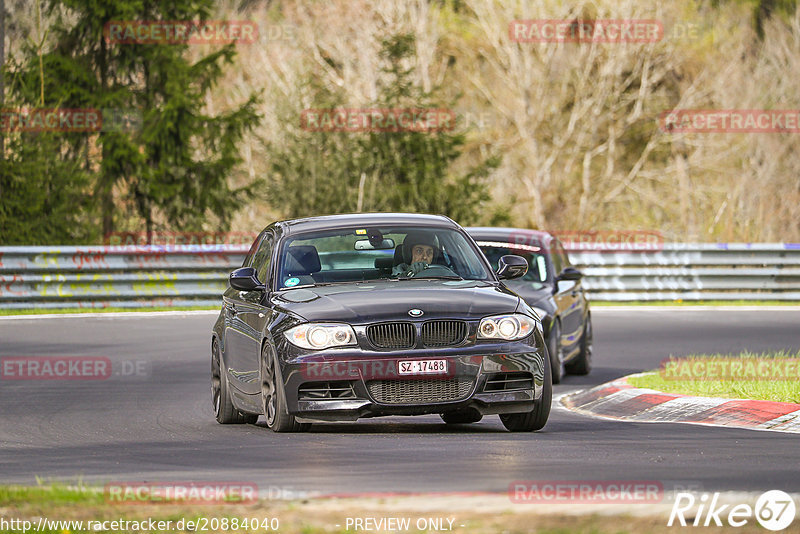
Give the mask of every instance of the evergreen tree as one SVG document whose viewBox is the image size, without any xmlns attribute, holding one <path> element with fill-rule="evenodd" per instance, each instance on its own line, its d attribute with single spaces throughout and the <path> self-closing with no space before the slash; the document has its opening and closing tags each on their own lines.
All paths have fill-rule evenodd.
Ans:
<svg viewBox="0 0 800 534">
<path fill-rule="evenodd" d="M 149 233 L 161 221 L 176 230 L 198 230 L 211 213 L 218 216 L 222 229 L 226 229 L 241 200 L 251 194 L 254 184 L 232 190 L 227 179 L 240 160 L 237 145 L 245 133 L 257 124 L 257 96 L 251 96 L 242 106 L 230 112 L 213 116 L 202 113 L 205 95 L 219 83 L 225 65 L 232 63 L 236 50 L 231 43 L 192 63 L 187 58 L 187 44 L 127 44 L 108 41 L 103 30 L 111 21 L 207 21 L 213 6 L 212 0 L 175 0 L 167 3 L 151 0 L 51 0 L 47 14 L 54 21 L 49 30 L 51 49 L 41 54 L 30 46 L 12 74 L 11 88 L 21 102 L 45 108 L 86 108 L 102 110 L 130 111 L 138 117 L 135 128 L 64 134 L 58 151 L 94 175 L 93 194 L 101 213 L 103 235 L 114 231 L 115 221 L 127 216 L 126 209 L 131 205 Z"/>
<path fill-rule="evenodd" d="M 90 197 L 87 193 L 91 187 L 91 176 L 76 161 L 60 156 L 60 150 L 64 144 L 63 133 L 27 133 L 5 136 L 6 157 L 0 160 L 0 246 L 20 245 L 83 244 L 100 240 L 99 228 L 92 223 L 93 208 Z"/>
<path fill-rule="evenodd" d="M 457 177 L 451 171 L 451 165 L 458 157 L 464 141 L 464 133 L 447 128 L 418 131 L 410 129 L 388 132 L 371 130 L 359 133 L 306 131 L 301 128 L 290 131 L 283 145 L 269 144 L 271 163 L 270 197 L 281 201 L 285 216 L 294 217 L 321 214 L 363 211 L 400 211 L 445 214 L 466 225 L 482 219 L 480 208 L 489 197 L 486 179 L 493 168 L 499 165 L 500 157 L 490 157 L 466 174 Z M 373 107 L 383 109 L 443 109 L 448 107 L 437 100 L 436 91 L 426 92 L 413 82 L 413 71 L 403 66 L 404 60 L 414 53 L 414 36 L 404 34 L 390 37 L 381 44 L 385 75 L 379 84 L 379 96 Z M 322 110 L 343 107 L 343 96 L 335 91 L 310 80 L 306 88 L 314 95 L 314 108 Z M 283 118 L 289 124 L 298 122 L 297 115 Z"/>
</svg>

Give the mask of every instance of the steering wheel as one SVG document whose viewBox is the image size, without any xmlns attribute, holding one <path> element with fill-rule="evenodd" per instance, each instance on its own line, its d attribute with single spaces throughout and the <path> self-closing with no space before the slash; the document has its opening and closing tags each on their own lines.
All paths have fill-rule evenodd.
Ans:
<svg viewBox="0 0 800 534">
<path fill-rule="evenodd" d="M 439 276 L 459 276 L 456 272 L 448 267 L 442 265 L 436 264 L 432 264 L 427 268 L 413 275 L 412 278 L 418 277 Z"/>
</svg>

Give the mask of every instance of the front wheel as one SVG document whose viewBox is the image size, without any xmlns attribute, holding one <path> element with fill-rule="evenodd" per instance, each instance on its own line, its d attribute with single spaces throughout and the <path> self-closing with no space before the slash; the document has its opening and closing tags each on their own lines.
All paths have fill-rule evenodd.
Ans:
<svg viewBox="0 0 800 534">
<path fill-rule="evenodd" d="M 544 373 L 542 394 L 539 400 L 535 402 L 534 409 L 526 413 L 500 414 L 500 419 L 507 430 L 514 432 L 527 432 L 540 430 L 544 427 L 548 419 L 551 408 L 552 396 L 552 378 L 551 367 L 548 359 L 543 360 L 545 365 Z"/>
<path fill-rule="evenodd" d="M 262 408 L 268 427 L 275 432 L 294 432 L 307 430 L 311 424 L 297 422 L 295 417 L 288 413 L 284 389 L 280 377 L 276 361 L 268 344 L 265 343 L 262 350 L 261 359 L 261 388 Z"/>
<path fill-rule="evenodd" d="M 218 340 L 215 338 L 212 342 L 212 400 L 215 412 L 215 417 L 219 424 L 254 424 L 259 416 L 250 414 L 243 414 L 235 408 L 230 397 L 229 388 L 227 381 L 227 375 L 224 371 Z"/>
<path fill-rule="evenodd" d="M 554 318 L 550 334 L 547 340 L 548 351 L 550 358 L 552 373 L 552 384 L 560 384 L 564 374 L 563 353 L 563 349 L 561 345 L 561 335 L 560 324 L 558 320 Z"/>
<path fill-rule="evenodd" d="M 586 375 L 590 373 L 592 367 L 593 345 L 593 337 L 591 316 L 587 316 L 586 322 L 584 326 L 584 331 L 581 340 L 580 347 L 580 351 L 577 357 L 566 366 L 566 371 L 571 374 L 578 375 Z"/>
</svg>

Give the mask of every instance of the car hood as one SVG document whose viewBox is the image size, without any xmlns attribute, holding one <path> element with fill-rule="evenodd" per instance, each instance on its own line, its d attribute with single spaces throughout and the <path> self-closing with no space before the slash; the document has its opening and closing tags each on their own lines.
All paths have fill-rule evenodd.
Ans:
<svg viewBox="0 0 800 534">
<path fill-rule="evenodd" d="M 541 286 L 540 284 L 527 281 L 512 280 L 505 282 L 506 286 L 518 295 L 530 306 L 547 307 L 546 301 L 553 297 L 552 287 L 547 285 Z"/>
<path fill-rule="evenodd" d="M 274 294 L 273 303 L 291 313 L 310 321 L 340 321 L 352 324 L 362 324 L 375 322 L 410 319 L 409 310 L 418 309 L 424 313 L 419 319 L 428 319 L 441 317 L 471 319 L 477 319 L 492 314 L 511 313 L 517 310 L 520 304 L 519 297 L 504 287 L 481 281 L 427 280 L 402 280 L 330 285 L 289 290 Z"/>
</svg>

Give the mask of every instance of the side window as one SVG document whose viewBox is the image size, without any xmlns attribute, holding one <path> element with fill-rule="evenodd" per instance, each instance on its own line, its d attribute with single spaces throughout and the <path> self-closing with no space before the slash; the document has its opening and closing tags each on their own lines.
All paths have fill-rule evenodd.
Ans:
<svg viewBox="0 0 800 534">
<path fill-rule="evenodd" d="M 555 249 L 558 256 L 561 267 L 558 272 L 571 265 L 569 261 L 568 257 L 560 241 L 555 241 Z"/>
<path fill-rule="evenodd" d="M 559 248 L 560 254 L 562 258 L 562 262 L 564 267 L 567 267 L 572 265 L 570 261 L 569 256 L 566 252 L 561 243 L 559 241 Z"/>
<path fill-rule="evenodd" d="M 258 236 L 253 242 L 243 262 L 242 267 L 251 267 L 253 264 L 253 259 L 256 251 L 259 245 L 263 240 L 266 234 L 265 233 Z"/>
<path fill-rule="evenodd" d="M 254 256 L 252 266 L 256 268 L 259 281 L 263 283 L 268 283 L 267 277 L 269 270 L 271 260 L 272 246 L 272 235 L 266 234 L 262 240 Z"/>
<path fill-rule="evenodd" d="M 561 255 L 561 248 L 560 244 L 557 240 L 553 239 L 550 243 L 550 254 L 554 272 L 554 276 L 558 276 L 560 274 L 564 267 Z"/>
</svg>

